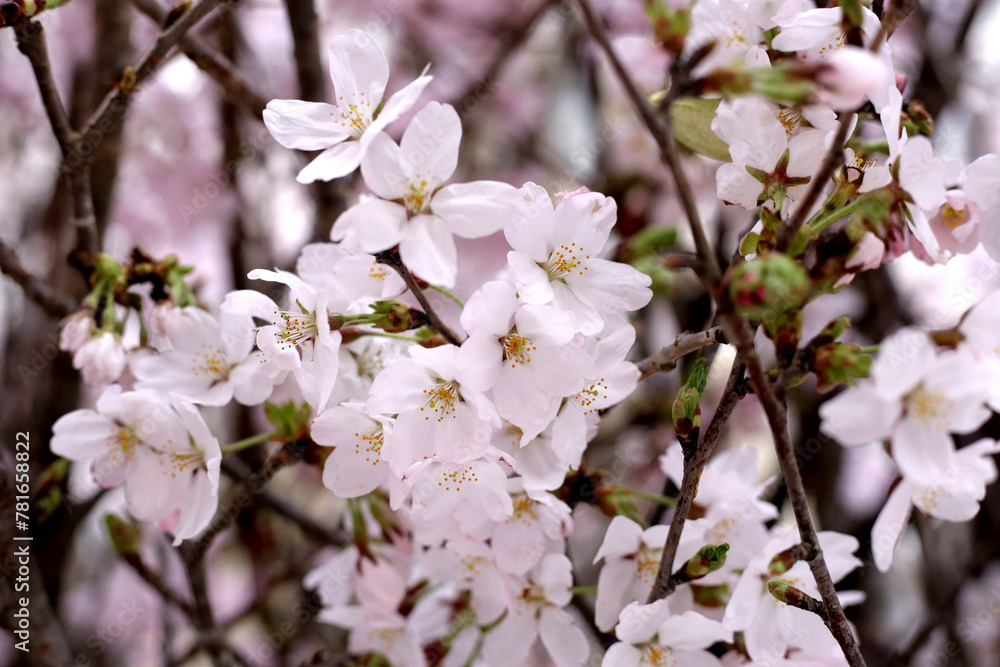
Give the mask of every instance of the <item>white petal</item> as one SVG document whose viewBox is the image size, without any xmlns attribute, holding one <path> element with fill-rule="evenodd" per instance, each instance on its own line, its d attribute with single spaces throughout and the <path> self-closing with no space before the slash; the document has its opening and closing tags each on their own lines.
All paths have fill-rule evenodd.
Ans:
<svg viewBox="0 0 1000 667">
<path fill-rule="evenodd" d="M 901 412 L 901 404 L 897 401 L 885 401 L 871 386 L 863 386 L 845 391 L 820 405 L 819 412 L 822 420 L 821 431 L 846 446 L 860 445 L 883 441 L 889 437 L 893 427 Z"/>
<path fill-rule="evenodd" d="M 444 287 L 453 287 L 457 271 L 457 252 L 453 237 L 437 216 L 420 215 L 410 220 L 404 237 L 400 242 L 400 254 L 403 261 L 411 271 L 431 284 Z"/>
<path fill-rule="evenodd" d="M 361 163 L 361 172 L 366 184 L 371 191 L 380 197 L 387 200 L 401 199 L 407 194 L 412 179 L 405 163 L 399 146 L 385 132 L 372 133 Z"/>
<path fill-rule="evenodd" d="M 415 103 L 427 86 L 432 80 L 433 76 L 421 76 L 392 95 L 386 102 L 378 116 L 371 124 L 362 139 L 364 143 L 369 132 L 377 132 L 409 110 Z"/>
<path fill-rule="evenodd" d="M 584 664 L 590 652 L 589 645 L 586 636 L 580 628 L 576 626 L 571 615 L 564 610 L 553 607 L 548 607 L 542 610 L 539 625 L 539 634 L 543 644 L 557 667 L 579 667 Z"/>
<path fill-rule="evenodd" d="M 356 141 L 345 141 L 325 150 L 298 173 L 296 181 L 303 184 L 309 184 L 317 180 L 328 181 L 345 176 L 358 168 L 361 160 L 361 144 Z"/>
<path fill-rule="evenodd" d="M 907 417 L 902 420 L 892 436 L 892 457 L 906 478 L 922 485 L 933 485 L 946 472 L 954 454 L 954 445 L 950 435 L 946 432 L 922 427 L 917 420 Z"/>
<path fill-rule="evenodd" d="M 872 364 L 871 375 L 875 382 L 876 391 L 887 399 L 902 397 L 916 386 L 933 363 L 937 350 L 925 331 L 915 328 L 904 328 L 883 340 L 876 358 Z"/>
<path fill-rule="evenodd" d="M 872 529 L 871 545 L 874 562 L 879 571 L 884 572 L 888 570 L 891 565 L 895 549 L 901 539 L 912 510 L 911 497 L 915 487 L 904 479 L 891 493 L 885 505 L 877 517 Z"/>
<path fill-rule="evenodd" d="M 493 181 L 476 181 L 469 183 L 448 185 L 436 193 L 431 202 L 431 208 L 434 213 L 439 215 L 453 233 L 464 238 L 479 238 L 494 233 L 511 225 L 515 219 L 514 211 L 520 199 L 519 191 L 509 184 Z"/>
<path fill-rule="evenodd" d="M 457 165 L 458 153 L 462 132 L 461 122 L 455 109 L 451 105 L 430 102 L 416 114 L 404 133 L 400 145 L 402 161 L 409 173 L 411 182 L 419 184 L 430 192 L 434 191 L 450 178 Z"/>
<path fill-rule="evenodd" d="M 717 642 L 728 642 L 732 640 L 732 631 L 725 628 L 720 622 L 709 619 L 695 611 L 687 611 L 682 614 L 673 616 L 665 620 L 660 626 L 658 632 L 658 640 L 661 645 L 674 648 L 690 650 L 706 648 Z"/>
<path fill-rule="evenodd" d="M 340 110 L 334 105 L 296 100 L 271 100 L 262 114 L 267 128 L 278 143 L 287 148 L 307 151 L 324 150 L 342 142 L 350 136 L 349 131 L 333 120 L 340 117 Z"/>
<path fill-rule="evenodd" d="M 345 247 L 353 250 L 374 253 L 388 249 L 398 244 L 403 234 L 403 228 L 407 218 L 405 208 L 397 203 L 375 199 L 352 206 L 338 217 L 331 231 L 331 240 L 340 241 Z"/>
<path fill-rule="evenodd" d="M 356 103 L 363 100 L 371 104 L 373 109 L 382 99 L 389 76 L 389 66 L 384 54 L 372 36 L 362 31 L 354 29 L 334 38 L 329 49 L 329 66 L 337 97 L 347 103 Z"/>
<path fill-rule="evenodd" d="M 544 304 L 552 301 L 554 295 L 552 286 L 547 273 L 539 264 L 520 252 L 510 251 L 507 256 L 511 271 L 517 290 L 518 297 L 525 303 L 534 304 Z"/>
</svg>

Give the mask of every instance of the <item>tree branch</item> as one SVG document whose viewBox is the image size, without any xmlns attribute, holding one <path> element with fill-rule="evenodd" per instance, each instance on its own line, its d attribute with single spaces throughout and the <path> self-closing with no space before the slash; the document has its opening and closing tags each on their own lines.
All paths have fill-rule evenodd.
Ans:
<svg viewBox="0 0 1000 667">
<path fill-rule="evenodd" d="M 192 62 L 221 86 L 227 98 L 256 120 L 260 121 L 268 100 L 256 91 L 238 72 L 231 61 L 194 36 L 185 34 L 179 41 L 179 48 Z M 167 11 L 155 0 L 131 0 L 132 4 L 156 23 L 162 26 L 167 16 Z"/>
<path fill-rule="evenodd" d="M 77 303 L 67 295 L 61 293 L 45 281 L 31 274 L 25 270 L 15 250 L 0 240 L 0 272 L 7 275 L 22 288 L 26 296 L 38 304 L 46 313 L 60 319 L 65 317 L 77 310 Z"/>
<path fill-rule="evenodd" d="M 704 277 L 711 283 L 716 282 L 721 275 L 717 260 L 712 250 L 698 212 L 692 188 L 682 165 L 670 122 L 666 118 L 658 119 L 615 53 L 601 21 L 588 0 L 578 0 L 588 30 L 603 50 L 634 108 L 658 146 L 662 162 L 667 166 L 672 176 L 693 236 L 696 249 L 704 264 Z"/>
<path fill-rule="evenodd" d="M 686 332 L 679 334 L 672 344 L 638 362 L 637 366 L 641 372 L 640 379 L 644 379 L 658 373 L 672 371 L 676 366 L 679 360 L 688 354 L 710 345 L 724 344 L 728 342 L 720 326 L 696 333 Z"/>
<path fill-rule="evenodd" d="M 376 253 L 376 260 L 393 268 L 401 277 L 411 292 L 420 304 L 431 323 L 432 328 L 442 335 L 449 343 L 460 346 L 461 342 L 453 331 L 443 322 L 429 302 L 425 295 L 408 269 L 393 250 Z"/>
<path fill-rule="evenodd" d="M 782 390 L 772 386 L 754 345 L 753 333 L 748 324 L 733 311 L 729 302 L 720 304 L 720 309 L 726 309 L 720 315 L 726 335 L 733 341 L 747 366 L 751 384 L 763 407 L 773 436 L 780 466 L 786 485 L 802 543 L 812 550 L 813 557 L 808 562 L 829 615 L 828 627 L 840 646 L 851 667 L 864 667 L 865 663 L 856 640 L 845 616 L 824 558 L 810 511 L 808 501 L 793 445 L 788 432 L 787 411 Z"/>
<path fill-rule="evenodd" d="M 187 10 L 168 27 L 164 28 L 133 69 L 134 73 L 134 83 L 131 87 L 138 86 L 148 79 L 166 58 L 170 51 L 184 36 L 188 31 L 220 5 L 233 2 L 235 0 L 202 0 Z M 88 165 L 93 157 L 93 150 L 85 150 L 90 142 L 97 143 L 117 126 L 126 114 L 132 90 L 124 86 L 119 86 L 108 92 L 99 106 L 90 117 L 81 136 L 81 142 L 75 154 L 75 161 L 81 165 Z M 75 168 L 79 165 L 70 163 L 70 168 Z"/>
<path fill-rule="evenodd" d="M 701 475 L 721 435 L 724 426 L 736 406 L 746 393 L 743 377 L 746 366 L 737 358 L 732 367 L 726 387 L 711 422 L 702 437 L 693 457 L 685 457 L 682 481 L 676 505 L 662 553 L 659 567 L 654 585 L 647 600 L 647 604 L 669 596 L 677 586 L 677 579 L 672 575 L 673 565 L 683 529 L 698 488 Z"/>
</svg>

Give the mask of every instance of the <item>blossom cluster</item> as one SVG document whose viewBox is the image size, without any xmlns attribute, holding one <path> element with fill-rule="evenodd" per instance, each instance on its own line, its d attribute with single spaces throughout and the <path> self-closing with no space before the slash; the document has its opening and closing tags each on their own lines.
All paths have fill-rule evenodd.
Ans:
<svg viewBox="0 0 1000 667">
<path fill-rule="evenodd" d="M 294 400 L 310 408 L 305 436 L 323 448 L 323 484 L 337 497 L 348 499 L 353 543 L 305 578 L 324 601 L 320 620 L 348 629 L 351 653 L 378 653 L 394 665 L 427 665 L 427 646 L 445 646 L 445 663 L 499 665 L 525 665 L 536 638 L 559 667 L 583 666 L 591 650 L 577 615 L 568 609 L 576 591 L 566 539 L 573 533 L 573 513 L 561 491 L 597 432 L 601 413 L 633 393 L 641 376 L 630 356 L 637 332 L 627 316 L 652 300 L 651 278 L 615 256 L 616 200 L 585 188 L 552 194 L 536 183 L 452 182 L 459 164 L 463 120 L 449 103 L 417 104 L 432 78 L 427 72 L 388 96 L 389 64 L 374 38 L 355 29 L 333 40 L 329 54 L 336 103 L 272 100 L 263 116 L 272 137 L 289 150 L 320 151 L 297 175 L 303 185 L 359 174 L 367 191 L 335 220 L 328 243 L 308 244 L 291 270 L 257 268 L 247 275 L 270 291 L 232 290 L 215 315 L 180 296 L 133 308 L 106 298 L 121 283 L 114 266 L 101 270 L 88 308 L 64 323 L 61 342 L 88 385 L 104 388 L 93 409 L 76 410 L 54 424 L 53 452 L 88 463 L 101 487 L 123 485 L 131 513 L 157 523 L 180 543 L 203 532 L 217 510 L 223 453 L 198 407 Z M 999 259 L 1000 158 L 984 156 L 967 167 L 938 156 L 905 108 L 878 18 L 869 9 L 803 9 L 799 0 L 759 3 L 701 0 L 688 10 L 690 27 L 672 57 L 694 59 L 691 75 L 723 97 L 707 121 L 728 155 L 715 174 L 719 201 L 761 213 L 740 248 L 750 261 L 793 260 L 803 299 L 767 300 L 771 277 L 787 289 L 788 274 L 756 272 L 752 293 L 771 340 L 801 329 L 801 301 L 843 288 L 855 276 L 905 252 L 939 263 L 982 246 Z M 649 602 L 668 529 L 614 516 L 594 561 L 600 563 L 594 624 L 617 639 L 605 654 L 604 665 L 845 665 L 841 649 L 818 615 L 781 599 L 783 586 L 817 599 L 821 594 L 807 562 L 789 555 L 799 539 L 762 493 L 755 450 L 735 447 L 717 455 L 705 470 L 675 556 L 678 566 L 698 558 L 706 547 L 723 548 L 724 562 L 664 599 Z M 950 435 L 974 433 L 1000 404 L 996 329 L 989 301 L 970 312 L 950 338 L 906 328 L 882 342 L 869 379 L 822 404 L 822 431 L 848 446 L 887 441 L 902 477 L 874 525 L 873 556 L 878 569 L 887 569 L 913 508 L 950 521 L 970 520 L 997 472 L 991 458 L 1000 447 L 986 438 L 959 450 Z M 796 217 L 841 126 L 838 111 L 865 140 L 843 148 L 845 160 L 789 248 L 780 246 L 776 227 Z M 867 364 L 831 338 L 804 365 L 822 381 L 866 374 Z M 857 539 L 825 531 L 818 536 L 834 583 L 859 566 Z M 831 240 L 829 227 L 846 218 L 837 231 L 850 249 L 834 260 L 810 265 L 805 246 Z M 677 444 L 661 457 L 661 471 L 680 488 L 684 454 Z M 184 296 L 182 280 L 168 271 L 167 282 Z M 861 602 L 860 594 L 843 592 L 842 604 Z M 869 102 L 875 113 L 849 116 Z M 388 131 L 408 119 L 397 140 Z M 485 247 L 507 251 L 497 262 Z M 123 344 L 137 328 L 139 344 Z"/>
</svg>

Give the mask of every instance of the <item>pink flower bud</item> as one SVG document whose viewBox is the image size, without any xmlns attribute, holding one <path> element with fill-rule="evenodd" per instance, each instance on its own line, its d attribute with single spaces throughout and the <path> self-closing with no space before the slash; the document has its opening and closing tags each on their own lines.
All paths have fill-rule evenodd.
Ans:
<svg viewBox="0 0 1000 667">
<path fill-rule="evenodd" d="M 835 110 L 852 110 L 860 105 L 870 96 L 893 85 L 891 73 L 884 62 L 866 49 L 850 46 L 845 46 L 830 53 L 817 75 L 817 80 L 825 89 L 820 96 Z"/>
</svg>

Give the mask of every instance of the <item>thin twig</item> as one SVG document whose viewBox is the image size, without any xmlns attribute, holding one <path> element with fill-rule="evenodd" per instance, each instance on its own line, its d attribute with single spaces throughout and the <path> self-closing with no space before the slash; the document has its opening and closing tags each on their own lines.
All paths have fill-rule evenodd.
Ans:
<svg viewBox="0 0 1000 667">
<path fill-rule="evenodd" d="M 196 542 L 190 543 L 184 553 L 186 559 L 200 560 L 216 537 L 233 523 L 245 507 L 249 506 L 251 499 L 264 491 L 267 484 L 280 469 L 302 457 L 310 441 L 305 438 L 291 443 L 286 443 L 273 455 L 265 463 L 260 471 L 253 473 L 242 482 L 231 496 L 231 500 L 225 508 L 221 508 L 205 531 Z"/>
<path fill-rule="evenodd" d="M 686 355 L 710 345 L 723 344 L 728 342 L 720 327 L 716 327 L 696 333 L 686 332 L 679 334 L 673 342 L 656 353 L 636 363 L 641 373 L 640 379 L 644 379 L 661 372 L 668 372 L 676 368 L 678 361 Z"/>
<path fill-rule="evenodd" d="M 264 488 L 257 495 L 257 500 L 278 514 L 297 524 L 305 535 L 320 544 L 336 546 L 345 546 L 348 542 L 345 536 L 321 525 L 305 514 L 299 509 Z M 222 461 L 222 471 L 233 479 L 240 480 L 248 479 L 253 473 L 243 462 L 233 458 L 228 458 Z"/>
<path fill-rule="evenodd" d="M 863 667 L 865 663 L 856 640 L 841 607 L 830 573 L 825 561 L 808 504 L 808 500 L 792 442 L 789 435 L 787 419 L 787 410 L 782 389 L 773 387 L 768 378 L 767 373 L 755 349 L 753 334 L 748 324 L 731 310 L 731 304 L 725 303 L 719 305 L 726 310 L 719 315 L 727 335 L 733 341 L 747 366 L 751 383 L 766 414 L 774 440 L 780 466 L 785 480 L 789 498 L 799 531 L 801 542 L 813 550 L 813 556 L 808 562 L 829 615 L 828 627 L 840 646 L 851 667 Z"/>
<path fill-rule="evenodd" d="M 685 522 L 696 494 L 701 475 L 721 435 L 724 426 L 735 407 L 746 393 L 742 390 L 745 365 L 737 358 L 732 367 L 726 387 L 711 422 L 703 434 L 694 455 L 690 457 L 685 457 L 681 487 L 663 550 L 657 576 L 647 602 L 651 603 L 666 597 L 672 593 L 678 582 L 672 575 L 673 565 Z"/>
<path fill-rule="evenodd" d="M 184 35 L 179 42 L 179 48 L 191 61 L 221 86 L 227 98 L 256 120 L 260 121 L 268 100 L 251 86 L 236 69 L 231 61 L 196 37 L 191 35 Z M 167 16 L 167 11 L 155 0 L 131 0 L 133 5 L 159 25 L 163 24 Z"/>
<path fill-rule="evenodd" d="M 445 338 L 451 344 L 460 346 L 461 342 L 453 331 L 443 322 L 429 302 L 426 296 L 417 284 L 409 269 L 404 265 L 395 252 L 391 250 L 376 254 L 376 260 L 380 263 L 385 264 L 393 268 L 400 276 L 411 292 L 420 304 L 431 323 L 431 327 Z"/>
<path fill-rule="evenodd" d="M 67 295 L 61 293 L 45 281 L 27 272 L 21 263 L 15 250 L 0 240 L 0 272 L 8 276 L 21 287 L 28 298 L 35 302 L 47 313 L 57 318 L 64 318 L 76 310 L 77 306 L 74 300 Z"/>
<path fill-rule="evenodd" d="M 73 130 L 53 77 L 44 30 L 40 24 L 32 21 L 25 21 L 14 26 L 19 49 L 29 60 L 39 88 L 41 99 L 64 160 L 68 160 L 79 153 L 80 139 Z M 70 170 L 69 176 L 73 201 L 74 224 L 77 233 L 76 253 L 94 259 L 99 247 L 89 170 Z"/>
<path fill-rule="evenodd" d="M 194 605 L 178 596 L 176 592 L 164 582 L 161 576 L 149 569 L 137 554 L 132 557 L 123 558 L 138 576 L 159 594 L 165 601 L 178 609 L 189 619 L 194 619 L 196 612 Z"/>
<path fill-rule="evenodd" d="M 455 96 L 451 103 L 456 109 L 460 117 L 464 119 L 473 111 L 479 108 L 479 104 L 468 104 L 467 102 L 477 97 L 480 90 L 485 88 L 488 92 L 492 83 L 496 81 L 500 73 L 510 58 L 526 41 L 535 25 L 559 0 L 544 0 L 520 25 L 507 29 L 501 37 L 502 43 L 498 52 L 491 63 L 480 77 L 469 84 L 463 92 Z"/>
<path fill-rule="evenodd" d="M 668 168 L 675 182 L 677 193 L 680 199 L 691 230 L 697 252 L 704 263 L 704 277 L 713 285 L 720 276 L 720 269 L 705 232 L 695 200 L 693 190 L 682 165 L 670 122 L 667 118 L 658 119 L 617 56 L 600 19 L 588 0 L 578 0 L 588 30 L 603 50 L 632 104 L 659 148 L 661 159 Z"/>
<path fill-rule="evenodd" d="M 202 0 L 195 5 L 186 10 L 176 21 L 162 31 L 133 68 L 134 80 L 131 88 L 140 85 L 153 74 L 156 69 L 166 58 L 172 48 L 199 22 L 219 6 L 233 0 Z M 81 134 L 83 142 L 91 142 L 98 141 L 115 128 L 125 115 L 132 90 L 123 85 L 110 90 L 87 122 L 84 130 Z M 93 151 L 77 150 L 75 157 L 77 162 L 87 165 L 93 157 Z M 82 142 L 79 148 L 85 148 Z M 75 168 L 72 161 L 69 166 Z"/>
</svg>

